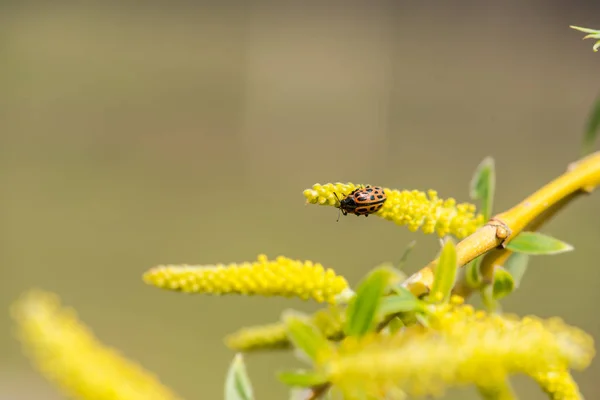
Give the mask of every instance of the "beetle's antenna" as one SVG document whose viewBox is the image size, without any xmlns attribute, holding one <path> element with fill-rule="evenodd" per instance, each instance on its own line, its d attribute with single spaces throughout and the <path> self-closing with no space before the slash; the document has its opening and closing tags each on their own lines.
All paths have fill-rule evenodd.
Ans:
<svg viewBox="0 0 600 400">
<path fill-rule="evenodd" d="M 339 222 L 341 211 L 341 203 L 338 196 L 337 197 L 337 193 L 334 192 L 334 194 L 336 198 L 340 204 L 340 206 L 338 208 L 339 212 L 338 210 L 338 217 L 336 222 Z"/>
</svg>

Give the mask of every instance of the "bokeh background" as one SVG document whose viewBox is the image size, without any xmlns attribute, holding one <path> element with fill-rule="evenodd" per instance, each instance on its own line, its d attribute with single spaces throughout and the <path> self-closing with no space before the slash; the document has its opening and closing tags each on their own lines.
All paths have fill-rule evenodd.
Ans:
<svg viewBox="0 0 600 400">
<path fill-rule="evenodd" d="M 576 157 L 588 111 L 597 93 L 600 58 L 569 24 L 599 28 L 600 3 L 593 1 L 497 1 L 419 2 L 399 1 L 261 2 L 208 4 L 187 2 L 67 3 L 4 2 L 0 9 L 0 247 L 0 356 L 0 399 L 62 399 L 61 395 L 32 368 L 12 335 L 8 307 L 25 290 L 36 287 L 58 293 L 104 343 L 117 348 L 160 376 L 163 382 L 188 399 L 221 399 L 224 376 L 233 354 L 222 343 L 223 336 L 243 326 L 274 321 L 283 309 L 315 310 L 315 305 L 296 300 L 191 296 L 162 291 L 145 285 L 140 275 L 151 266 L 167 263 L 203 264 L 252 260 L 260 253 L 316 260 L 345 274 L 353 284 L 378 262 L 398 260 L 408 242 L 418 240 L 406 270 L 414 273 L 436 253 L 437 238 L 412 232 L 376 218 L 337 218 L 337 209 L 304 205 L 303 190 L 315 183 L 347 181 L 410 189 L 438 189 L 440 196 L 468 202 L 468 182 L 475 167 L 486 156 L 493 156 L 498 164 L 496 211 L 506 209 L 563 171 Z M 503 302 L 507 311 L 561 317 L 600 338 L 599 294 L 600 272 L 595 256 L 600 238 L 600 201 L 596 195 L 577 201 L 543 230 L 575 245 L 575 253 L 534 259 L 519 291 Z M 259 399 L 285 399 L 286 393 L 273 375 L 277 369 L 299 365 L 289 354 L 252 355 L 246 360 Z M 587 399 L 600 397 L 598 361 L 576 376 Z M 515 383 L 525 399 L 545 399 L 533 382 L 518 378 Z M 451 391 L 450 399 L 474 399 L 474 390 Z"/>
</svg>

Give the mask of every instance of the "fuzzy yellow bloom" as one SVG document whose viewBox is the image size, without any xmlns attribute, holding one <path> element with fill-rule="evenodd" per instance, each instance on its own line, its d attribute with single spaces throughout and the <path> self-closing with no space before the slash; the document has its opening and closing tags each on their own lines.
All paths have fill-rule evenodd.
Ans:
<svg viewBox="0 0 600 400">
<path fill-rule="evenodd" d="M 407 226 L 409 230 L 416 231 L 420 229 L 427 234 L 435 233 L 441 237 L 451 234 L 460 239 L 471 234 L 484 223 L 484 216 L 476 213 L 476 208 L 473 204 L 467 203 L 457 204 L 455 199 L 451 198 L 445 200 L 438 198 L 437 192 L 433 190 L 426 192 L 421 191 L 395 190 L 383 188 L 387 198 L 381 209 L 373 214 L 402 226 Z M 318 184 L 313 185 L 311 189 L 306 189 L 303 193 L 309 204 L 325 205 L 339 207 L 339 202 L 336 196 L 341 200 L 355 189 L 366 185 L 356 185 L 352 183 L 329 183 L 324 185 Z"/>
<path fill-rule="evenodd" d="M 71 398 L 90 400 L 162 400 L 179 399 L 169 389 L 161 385 L 158 379 L 134 363 L 124 358 L 114 350 L 106 347 L 96 339 L 90 330 L 78 320 L 73 310 L 62 308 L 58 298 L 53 294 L 37 291 L 30 291 L 13 305 L 12 314 L 17 323 L 17 332 L 26 352 L 44 376 L 55 384 Z"/>
<path fill-rule="evenodd" d="M 335 297 L 348 288 L 348 284 L 345 278 L 336 274 L 333 270 L 324 268 L 321 264 L 310 261 L 303 261 L 295 260 L 281 256 L 269 261 L 266 255 L 260 255 L 256 261 L 251 263 L 247 262 L 240 264 L 196 266 L 183 265 L 179 266 L 158 266 L 146 272 L 143 278 L 146 283 L 165 289 L 190 293 L 199 293 L 220 295 L 225 294 L 296 297 L 306 300 L 310 299 L 320 302 L 335 303 Z"/>
<path fill-rule="evenodd" d="M 513 317 L 507 318 L 473 311 L 472 307 L 451 304 L 442 312 L 433 309 L 432 328 L 427 329 L 417 326 L 410 327 L 401 333 L 390 336 L 372 334 L 360 339 L 350 337 L 343 340 L 336 356 L 320 366 L 332 382 L 350 399 L 361 393 L 375 394 L 397 389 L 411 396 L 417 397 L 441 395 L 448 387 L 472 384 L 484 388 L 492 388 L 502 385 L 509 375 L 520 373 L 528 375 L 539 381 L 539 374 L 551 370 L 567 371 L 572 368 L 582 369 L 588 366 L 594 355 L 593 340 L 589 335 L 557 320 L 543 320 L 527 317 L 520 319 Z M 554 391 L 567 391 L 569 382 L 558 379 Z"/>
<path fill-rule="evenodd" d="M 551 400 L 581 400 L 583 397 L 580 392 L 576 383 L 573 379 L 570 373 L 566 370 L 560 370 L 556 371 L 552 370 L 550 371 L 540 372 L 533 375 L 533 377 L 544 391 L 548 394 Z"/>
<path fill-rule="evenodd" d="M 225 342 L 228 347 L 239 352 L 247 352 L 263 350 L 285 349 L 291 347 L 291 343 L 288 338 L 286 325 L 282 322 L 277 322 L 271 324 L 248 327 L 233 333 L 225 338 Z M 324 309 L 318 311 L 311 316 L 311 322 L 322 334 L 331 340 L 339 340 L 343 335 L 343 314 L 341 310 L 337 309 Z"/>
<path fill-rule="evenodd" d="M 239 352 L 247 352 L 269 350 L 286 349 L 290 347 L 291 343 L 288 338 L 285 324 L 277 321 L 276 323 L 254 326 L 243 328 L 229 335 L 225 339 L 225 343 L 229 348 Z"/>
</svg>

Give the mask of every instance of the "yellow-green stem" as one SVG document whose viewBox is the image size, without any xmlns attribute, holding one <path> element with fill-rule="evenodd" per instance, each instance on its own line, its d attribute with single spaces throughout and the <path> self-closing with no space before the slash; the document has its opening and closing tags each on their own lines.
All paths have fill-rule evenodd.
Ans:
<svg viewBox="0 0 600 400">
<path fill-rule="evenodd" d="M 484 254 L 505 244 L 525 229 L 538 229 L 546 221 L 573 200 L 581 194 L 589 193 L 600 184 L 600 152 L 596 152 L 570 165 L 568 171 L 543 187 L 512 208 L 495 216 L 484 226 L 458 243 L 456 247 L 458 266 L 462 267 L 477 257 Z M 404 281 L 404 285 L 416 295 L 422 295 L 430 289 L 433 281 L 433 271 L 437 261 L 436 259 Z M 499 251 L 491 254 L 482 262 L 482 269 L 484 276 L 489 275 L 494 265 L 498 265 L 511 254 L 507 251 Z M 471 291 L 467 289 L 466 285 L 462 285 L 457 294 L 468 295 Z"/>
</svg>

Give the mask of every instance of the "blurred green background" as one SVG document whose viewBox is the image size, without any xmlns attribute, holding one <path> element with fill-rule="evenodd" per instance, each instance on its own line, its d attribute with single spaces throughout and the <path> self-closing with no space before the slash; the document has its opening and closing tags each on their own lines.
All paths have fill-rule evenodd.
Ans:
<svg viewBox="0 0 600 400">
<path fill-rule="evenodd" d="M 104 343 L 115 347 L 160 376 L 163 382 L 188 399 L 221 399 L 225 372 L 233 355 L 222 343 L 223 336 L 245 325 L 272 322 L 287 308 L 314 310 L 314 304 L 282 299 L 188 296 L 146 287 L 140 277 L 147 268 L 164 263 L 204 264 L 252 260 L 260 253 L 320 261 L 357 282 L 369 268 L 383 261 L 398 261 L 408 241 L 418 240 L 406 270 L 413 273 L 435 255 L 438 239 L 409 231 L 379 219 L 348 217 L 336 224 L 337 209 L 304 205 L 303 190 L 318 182 L 352 181 L 396 188 L 438 190 L 441 196 L 468 202 L 468 183 L 475 166 L 488 154 L 497 160 L 497 211 L 504 210 L 565 170 L 568 163 L 576 159 L 587 113 L 598 91 L 599 56 L 569 24 L 599 28 L 600 5 L 592 1 L 516 1 L 498 2 L 273 2 L 212 5 L 188 2 L 134 2 L 121 4 L 4 2 L 0 9 L 0 172 L 1 197 L 0 306 L 6 311 L 0 319 L 0 399 L 62 399 L 61 395 L 32 368 L 12 336 L 8 307 L 26 289 L 37 287 L 58 293 Z M 557 315 L 599 337 L 598 290 L 600 271 L 593 255 L 600 239 L 598 194 L 576 202 L 543 230 L 575 245 L 575 253 L 534 259 L 519 291 L 505 301 L 505 310 L 546 317 Z M 273 374 L 278 369 L 298 365 L 288 354 L 250 355 L 247 363 L 259 399 L 285 399 L 286 393 Z M 575 375 L 588 399 L 600 396 L 597 361 L 586 371 Z M 533 382 L 518 378 L 517 387 L 526 399 L 545 399 Z M 448 399 L 472 399 L 474 390 L 453 391 Z"/>
</svg>

